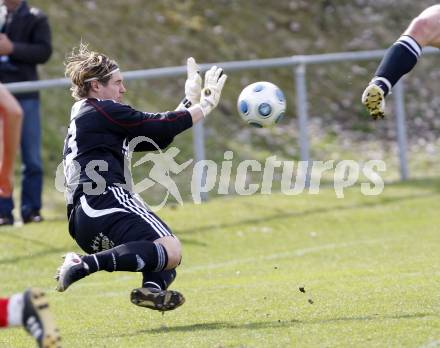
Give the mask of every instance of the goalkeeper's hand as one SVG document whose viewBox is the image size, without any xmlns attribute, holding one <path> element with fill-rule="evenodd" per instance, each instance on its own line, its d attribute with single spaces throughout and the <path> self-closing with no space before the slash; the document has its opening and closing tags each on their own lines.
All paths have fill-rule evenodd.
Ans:
<svg viewBox="0 0 440 348">
<path fill-rule="evenodd" d="M 198 103 L 202 87 L 202 78 L 200 74 L 200 68 L 193 57 L 189 57 L 187 61 L 187 79 L 185 83 L 185 95 L 188 100 L 193 104 Z"/>
<path fill-rule="evenodd" d="M 218 105 L 223 87 L 225 82 L 227 78 L 227 75 L 223 74 L 223 69 L 216 66 L 212 66 L 205 74 L 205 84 L 203 90 L 201 91 L 200 104 L 204 117 L 205 117 Z"/>
<path fill-rule="evenodd" d="M 187 79 L 185 83 L 185 97 L 182 101 L 177 108 L 177 110 L 181 110 L 186 109 L 193 105 L 199 103 L 200 95 L 202 87 L 202 79 L 200 73 L 200 68 L 193 57 L 187 58 Z"/>
</svg>

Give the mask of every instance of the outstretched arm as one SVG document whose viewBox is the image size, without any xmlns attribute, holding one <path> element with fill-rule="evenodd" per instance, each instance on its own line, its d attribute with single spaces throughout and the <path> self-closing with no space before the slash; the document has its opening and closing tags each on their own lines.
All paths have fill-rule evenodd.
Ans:
<svg viewBox="0 0 440 348">
<path fill-rule="evenodd" d="M 186 109 L 159 113 L 149 113 L 136 110 L 127 105 L 110 100 L 102 100 L 88 99 L 87 103 L 94 107 L 99 114 L 101 114 L 103 125 L 112 131 L 120 133 L 127 137 L 131 140 L 138 136 L 142 136 L 147 137 L 161 148 L 168 146 L 172 141 L 174 137 L 205 117 L 218 105 L 223 87 L 227 77 L 221 68 L 214 66 L 205 73 L 205 85 L 198 98 L 198 103 Z M 138 148 L 138 151 L 142 151 L 155 150 L 149 144 Z"/>
</svg>

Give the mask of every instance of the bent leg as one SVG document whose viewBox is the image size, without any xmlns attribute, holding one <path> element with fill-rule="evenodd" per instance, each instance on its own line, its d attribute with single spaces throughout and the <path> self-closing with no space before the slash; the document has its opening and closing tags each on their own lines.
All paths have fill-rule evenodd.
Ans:
<svg viewBox="0 0 440 348">
<path fill-rule="evenodd" d="M 89 196 L 83 195 L 73 213 L 72 234 L 80 247 L 90 255 L 80 257 L 71 252 L 59 270 L 58 285 L 58 291 L 64 291 L 72 283 L 96 271 L 105 270 L 110 272 L 117 271 L 146 272 L 160 272 L 166 270 L 171 270 L 178 266 L 181 258 L 181 246 L 179 241 L 156 215 L 142 207 L 136 205 L 129 193 L 121 188 L 111 187 L 103 194 L 98 196 Z"/>
<path fill-rule="evenodd" d="M 168 261 L 165 270 L 171 270 L 176 268 L 180 264 L 182 256 L 181 249 L 181 244 L 177 237 L 173 235 L 174 236 L 168 236 L 157 239 L 155 243 L 161 244 L 165 249 L 167 253 L 168 257 Z"/>
<path fill-rule="evenodd" d="M 81 256 L 71 252 L 67 254 L 64 262 L 58 271 L 57 278 L 58 282 L 57 290 L 61 292 L 66 290 L 71 284 L 94 272 L 105 270 L 110 272 L 120 271 L 143 272 L 145 283 L 154 282 L 160 286 L 142 287 L 131 291 L 131 302 L 139 306 L 161 311 L 173 310 L 184 303 L 185 299 L 179 292 L 165 289 L 175 277 L 174 269 L 180 263 L 181 255 L 181 246 L 179 241 L 158 217 L 134 200 L 130 193 L 119 187 L 109 187 L 101 196 L 82 196 L 78 205 L 74 208 L 69 226 L 70 231 L 80 247 L 91 255 Z M 152 279 L 145 279 L 150 275 L 155 273 Z"/>
</svg>

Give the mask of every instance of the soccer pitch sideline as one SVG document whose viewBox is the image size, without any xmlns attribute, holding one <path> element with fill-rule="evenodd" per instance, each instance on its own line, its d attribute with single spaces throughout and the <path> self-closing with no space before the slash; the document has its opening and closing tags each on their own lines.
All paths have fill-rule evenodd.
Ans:
<svg viewBox="0 0 440 348">
<path fill-rule="evenodd" d="M 30 286 L 40 287 L 46 290 L 66 347 L 440 347 L 440 341 L 440 230 L 440 180 L 423 180 L 386 186 L 382 195 L 373 197 L 362 196 L 357 189 L 348 190 L 344 199 L 337 199 L 331 189 L 322 190 L 319 195 L 286 196 L 282 195 L 222 198 L 197 206 L 187 204 L 174 210 L 166 209 L 159 212 L 183 242 L 184 257 L 175 282 L 171 287 L 183 291 L 187 302 L 175 311 L 163 314 L 131 305 L 129 292 L 140 285 L 140 274 L 99 272 L 75 284 L 64 293 L 54 292 L 55 282 L 52 278 L 64 252 L 78 249 L 68 235 L 65 220 L 50 220 L 40 224 L 1 230 L 0 282 L 2 296 L 20 291 Z M 34 343 L 20 328 L 0 331 L 0 347 L 31 347 Z"/>
</svg>

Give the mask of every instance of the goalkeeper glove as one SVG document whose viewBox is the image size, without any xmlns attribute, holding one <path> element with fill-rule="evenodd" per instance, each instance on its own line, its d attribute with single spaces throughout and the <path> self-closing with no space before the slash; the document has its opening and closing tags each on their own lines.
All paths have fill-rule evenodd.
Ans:
<svg viewBox="0 0 440 348">
<path fill-rule="evenodd" d="M 200 73 L 200 68 L 193 57 L 187 58 L 187 79 L 185 83 L 185 97 L 182 101 L 177 108 L 177 110 L 182 110 L 186 109 L 195 104 L 199 102 L 201 90 L 202 79 Z"/>
<path fill-rule="evenodd" d="M 206 72 L 205 77 L 205 84 L 201 94 L 200 102 L 200 106 L 204 116 L 205 117 L 218 105 L 223 87 L 225 82 L 227 78 L 227 75 L 223 74 L 223 69 L 219 67 L 213 66 Z"/>
</svg>

